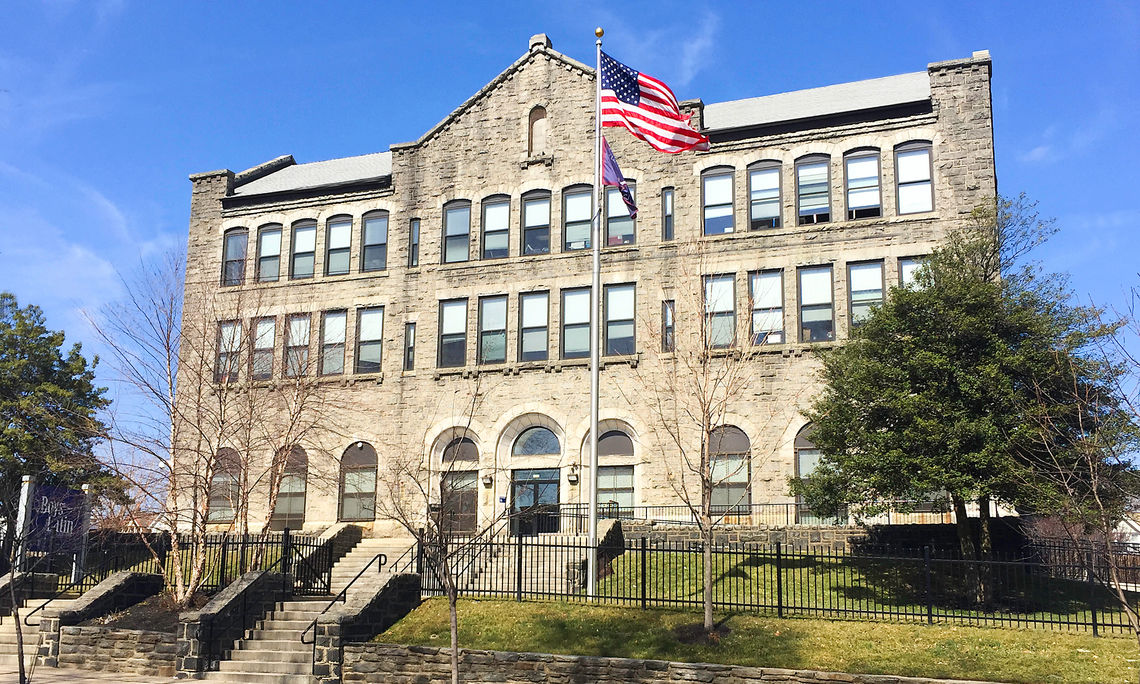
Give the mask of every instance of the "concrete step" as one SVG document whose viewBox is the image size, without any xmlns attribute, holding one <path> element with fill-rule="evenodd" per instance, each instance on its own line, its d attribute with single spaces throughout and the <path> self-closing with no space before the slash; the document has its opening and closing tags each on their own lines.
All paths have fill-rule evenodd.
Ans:
<svg viewBox="0 0 1140 684">
<path fill-rule="evenodd" d="M 275 658 L 260 661 L 236 660 L 224 660 L 219 663 L 219 672 L 231 672 L 288 675 L 312 675 L 312 662 L 293 662 L 285 661 Z"/>
<path fill-rule="evenodd" d="M 301 621 L 299 620 L 307 621 L 311 620 L 320 614 L 326 604 L 321 604 L 320 606 L 310 610 L 278 610 L 270 611 L 264 620 L 268 621 Z"/>
<path fill-rule="evenodd" d="M 279 641 L 296 641 L 299 645 L 300 633 L 303 627 L 296 629 L 254 629 L 248 631 L 248 637 L 244 640 L 247 642 L 266 640 Z"/>
<path fill-rule="evenodd" d="M 316 618 L 316 613 L 308 619 L 295 619 L 287 620 L 279 619 L 259 621 L 257 629 L 264 631 L 300 631 L 306 628 L 311 624 L 312 620 Z"/>
<path fill-rule="evenodd" d="M 234 684 L 314 684 L 318 681 L 311 675 L 283 674 L 269 674 L 245 672 L 218 672 L 208 672 L 202 680 L 207 681 Z"/>
<path fill-rule="evenodd" d="M 312 647 L 310 643 L 303 650 L 285 651 L 279 649 L 259 648 L 239 649 L 231 652 L 231 661 L 265 661 L 278 660 L 284 662 L 311 663 L 312 657 Z M 270 642 L 250 642 L 249 646 L 259 646 Z"/>
<path fill-rule="evenodd" d="M 289 638 L 271 639 L 262 639 L 258 640 L 250 639 L 240 641 L 235 647 L 234 651 L 250 651 L 265 650 L 281 652 L 303 652 L 311 654 L 312 650 L 312 643 L 304 644 L 300 641 L 300 633 L 290 633 Z"/>
</svg>

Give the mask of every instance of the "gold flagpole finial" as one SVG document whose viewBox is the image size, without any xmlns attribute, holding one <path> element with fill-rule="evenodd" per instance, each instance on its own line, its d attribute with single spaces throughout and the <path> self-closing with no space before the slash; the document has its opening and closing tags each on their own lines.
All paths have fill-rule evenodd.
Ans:
<svg viewBox="0 0 1140 684">
<path fill-rule="evenodd" d="M 602 27 L 597 27 L 595 30 L 595 36 L 599 38 L 603 37 L 604 33 L 604 31 Z"/>
</svg>

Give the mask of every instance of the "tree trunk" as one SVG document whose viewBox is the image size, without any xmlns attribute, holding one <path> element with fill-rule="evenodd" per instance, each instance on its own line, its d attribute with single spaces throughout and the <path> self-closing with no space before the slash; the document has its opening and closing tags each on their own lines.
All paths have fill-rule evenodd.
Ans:
<svg viewBox="0 0 1140 684">
<path fill-rule="evenodd" d="M 993 576 L 993 567 L 991 563 L 993 556 L 990 510 L 991 500 L 988 495 L 981 495 L 978 500 L 979 512 L 979 548 L 978 552 L 979 562 L 979 601 L 987 605 L 992 597 Z"/>
<path fill-rule="evenodd" d="M 712 637 L 714 628 L 713 615 L 713 569 L 712 556 L 713 532 L 711 521 L 711 515 L 706 511 L 703 515 L 703 534 L 704 538 L 703 551 L 704 630 L 707 636 Z"/>
<path fill-rule="evenodd" d="M 25 668 L 23 645 L 23 635 L 20 622 L 19 603 L 15 590 L 16 580 L 15 563 L 13 563 L 13 569 L 10 574 L 9 590 L 11 603 L 11 614 L 14 624 L 16 639 L 18 667 L 18 680 L 19 684 L 27 684 L 28 680 Z"/>
<path fill-rule="evenodd" d="M 457 603 L 458 593 L 455 586 L 452 586 L 448 589 L 449 611 L 449 620 L 451 651 L 450 655 L 451 673 L 452 684 L 459 684 L 459 662 L 458 629 Z"/>
<path fill-rule="evenodd" d="M 966 586 L 973 591 L 975 602 L 981 602 L 983 598 L 978 572 L 976 547 L 973 538 L 973 534 L 966 509 L 966 501 L 956 494 L 951 495 L 955 512 L 956 526 L 963 563 L 966 573 Z"/>
</svg>

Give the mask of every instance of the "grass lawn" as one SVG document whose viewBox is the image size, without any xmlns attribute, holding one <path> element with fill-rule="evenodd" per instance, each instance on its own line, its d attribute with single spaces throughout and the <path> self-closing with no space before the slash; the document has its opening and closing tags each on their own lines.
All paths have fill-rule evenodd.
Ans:
<svg viewBox="0 0 1140 684">
<path fill-rule="evenodd" d="M 1140 656 L 1132 639 L 1035 630 L 801 619 L 777 619 L 743 614 L 718 616 L 731 631 L 716 644 L 685 644 L 677 638 L 677 629 L 700 623 L 700 613 L 541 602 L 462 600 L 459 607 L 460 644 L 465 648 L 727 663 L 755 666 L 1033 683 L 1046 682 L 1105 684 L 1136 681 Z M 448 647 L 446 599 L 430 599 L 375 640 L 381 642 Z"/>
</svg>

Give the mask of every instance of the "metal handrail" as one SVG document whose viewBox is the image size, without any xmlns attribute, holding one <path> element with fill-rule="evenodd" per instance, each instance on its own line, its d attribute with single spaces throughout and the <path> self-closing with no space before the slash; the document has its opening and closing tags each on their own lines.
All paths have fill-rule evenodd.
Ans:
<svg viewBox="0 0 1140 684">
<path fill-rule="evenodd" d="M 309 624 L 301 633 L 300 638 L 301 643 L 305 645 L 312 644 L 312 662 L 315 668 L 316 654 L 316 641 L 315 628 L 321 615 L 325 614 L 329 609 L 339 601 L 343 603 L 347 603 L 347 592 L 358 579 L 378 560 L 380 561 L 378 568 L 378 573 L 382 573 L 384 567 L 387 563 L 387 555 L 384 553 L 378 553 L 355 576 Z M 306 635 L 310 630 L 314 631 L 312 642 L 306 640 Z"/>
<path fill-rule="evenodd" d="M 23 619 L 24 625 L 30 627 L 35 626 L 27 621 L 31 616 L 48 606 L 53 601 L 76 586 L 83 584 L 85 580 L 100 571 L 92 570 L 85 573 L 78 579 L 69 583 L 62 588 L 58 590 L 48 598 L 39 606 L 24 615 Z"/>
</svg>

